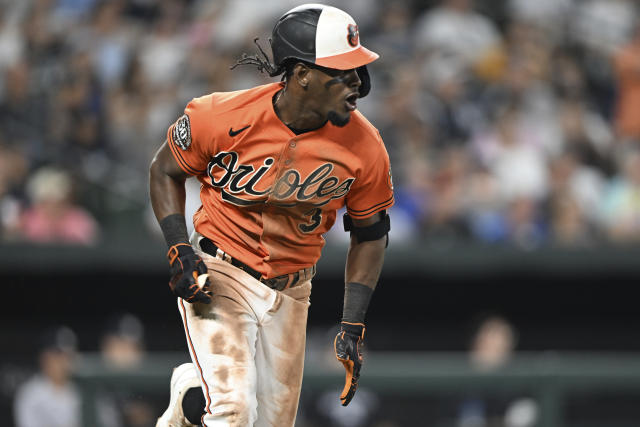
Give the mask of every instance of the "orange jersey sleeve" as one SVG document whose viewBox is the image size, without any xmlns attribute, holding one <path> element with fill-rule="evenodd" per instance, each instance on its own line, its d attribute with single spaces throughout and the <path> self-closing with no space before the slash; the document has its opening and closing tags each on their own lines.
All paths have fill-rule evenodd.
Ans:
<svg viewBox="0 0 640 427">
<path fill-rule="evenodd" d="M 356 180 L 346 197 L 346 205 L 348 214 L 353 218 L 360 219 L 369 217 L 382 210 L 391 207 L 394 202 L 392 181 L 389 157 L 380 135 L 376 131 L 377 139 L 371 143 L 375 145 L 363 153 L 362 164 L 362 169 L 360 175 Z"/>
<path fill-rule="evenodd" d="M 191 175 L 206 175 L 206 168 L 209 161 L 216 149 L 216 142 L 215 127 L 211 126 L 208 113 L 212 110 L 214 97 L 210 95 L 193 99 L 186 107 L 182 116 L 170 126 L 167 132 L 167 141 L 177 162 L 184 171 Z"/>
</svg>

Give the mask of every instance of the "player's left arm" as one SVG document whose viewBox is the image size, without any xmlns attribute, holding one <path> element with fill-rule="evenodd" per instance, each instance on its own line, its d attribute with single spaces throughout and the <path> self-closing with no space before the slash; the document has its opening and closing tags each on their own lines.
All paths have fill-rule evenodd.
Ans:
<svg viewBox="0 0 640 427">
<path fill-rule="evenodd" d="M 361 162 L 356 167 L 360 172 L 346 197 L 345 204 L 348 210 L 343 219 L 345 230 L 351 232 L 351 240 L 346 262 L 344 303 L 342 320 L 339 332 L 334 341 L 334 347 L 337 359 L 343 364 L 346 371 L 345 387 L 340 397 L 343 406 L 347 406 L 355 394 L 363 360 L 361 350 L 365 329 L 365 317 L 371 297 L 378 281 L 384 260 L 384 252 L 388 242 L 388 233 L 390 229 L 390 219 L 386 211 L 394 203 L 392 178 L 389 157 L 380 134 L 376 132 L 375 141 L 368 139 L 365 150 L 360 150 L 357 157 Z"/>
<path fill-rule="evenodd" d="M 348 405 L 356 391 L 363 358 L 360 346 L 363 342 L 365 329 L 364 320 L 370 300 L 379 278 L 384 259 L 384 252 L 387 245 L 388 233 L 390 226 L 389 217 L 383 210 L 368 218 L 360 219 L 355 219 L 345 216 L 345 229 L 351 232 L 351 240 L 346 262 L 344 303 L 342 320 L 340 330 L 334 341 L 334 347 L 338 360 L 344 365 L 346 372 L 345 385 L 340 397 L 343 406 Z"/>
</svg>

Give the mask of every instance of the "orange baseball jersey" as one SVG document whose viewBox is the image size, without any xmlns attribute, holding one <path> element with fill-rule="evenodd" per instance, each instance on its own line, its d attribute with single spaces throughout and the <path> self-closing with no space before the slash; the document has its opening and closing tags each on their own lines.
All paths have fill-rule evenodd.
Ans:
<svg viewBox="0 0 640 427">
<path fill-rule="evenodd" d="M 278 118 L 271 100 L 284 83 L 273 83 L 240 91 L 210 94 L 193 100 L 188 104 L 183 115 L 167 131 L 167 141 L 177 162 L 186 173 L 197 176 L 201 184 L 201 206 L 194 215 L 194 228 L 230 255 L 270 278 L 312 266 L 317 262 L 324 244 L 323 234 L 329 230 L 336 220 L 336 211 L 346 205 L 351 218 L 366 218 L 394 204 L 388 153 L 378 132 L 358 111 L 352 112 L 350 122 L 341 128 L 328 123 L 319 129 L 296 135 Z"/>
</svg>

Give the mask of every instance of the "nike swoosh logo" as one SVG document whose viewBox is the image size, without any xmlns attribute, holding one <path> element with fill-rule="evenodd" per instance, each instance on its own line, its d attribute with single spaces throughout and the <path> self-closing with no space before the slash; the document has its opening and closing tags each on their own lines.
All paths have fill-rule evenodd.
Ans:
<svg viewBox="0 0 640 427">
<path fill-rule="evenodd" d="M 239 134 L 251 126 L 252 125 L 248 125 L 238 130 L 234 131 L 233 128 L 230 128 L 229 131 L 229 136 L 233 137 Z"/>
</svg>

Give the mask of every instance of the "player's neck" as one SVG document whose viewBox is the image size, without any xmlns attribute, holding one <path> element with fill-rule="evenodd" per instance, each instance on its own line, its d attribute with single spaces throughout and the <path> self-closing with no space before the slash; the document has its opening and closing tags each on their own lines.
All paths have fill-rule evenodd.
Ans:
<svg viewBox="0 0 640 427">
<path fill-rule="evenodd" d="M 275 113 L 282 122 L 296 133 L 313 130 L 321 127 L 326 123 L 326 119 L 314 113 L 312 109 L 308 108 L 308 102 L 304 97 L 294 95 L 289 91 L 285 88 L 276 93 L 273 99 L 273 104 Z"/>
</svg>

